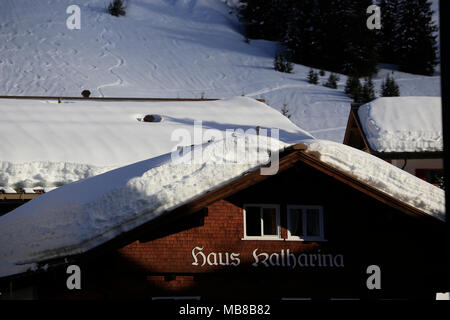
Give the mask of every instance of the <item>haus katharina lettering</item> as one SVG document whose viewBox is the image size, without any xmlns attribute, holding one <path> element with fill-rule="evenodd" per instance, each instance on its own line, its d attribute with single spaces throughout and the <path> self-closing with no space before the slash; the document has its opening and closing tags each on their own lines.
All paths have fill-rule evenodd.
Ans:
<svg viewBox="0 0 450 320">
<path fill-rule="evenodd" d="M 344 267 L 344 256 L 340 254 L 324 254 L 319 251 L 315 253 L 302 253 L 297 255 L 291 252 L 290 249 L 281 249 L 280 253 L 274 252 L 273 253 L 261 252 L 257 248 L 253 250 L 252 254 L 254 261 L 251 265 L 254 267 L 262 266 L 269 267 L 288 267 L 292 268 L 301 267 Z M 241 261 L 240 258 L 241 253 L 217 252 L 211 252 L 207 254 L 203 251 L 203 247 L 196 247 L 192 249 L 192 256 L 193 260 L 192 265 L 202 267 L 206 265 L 213 266 L 239 266 Z"/>
</svg>

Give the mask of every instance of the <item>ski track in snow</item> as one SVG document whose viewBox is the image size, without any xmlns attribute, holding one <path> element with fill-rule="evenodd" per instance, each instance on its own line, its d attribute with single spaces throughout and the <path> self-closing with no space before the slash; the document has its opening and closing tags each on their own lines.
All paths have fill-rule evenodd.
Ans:
<svg viewBox="0 0 450 320">
<path fill-rule="evenodd" d="M 345 127 L 339 127 L 335 128 L 331 128 L 315 130 L 310 130 L 309 133 L 314 134 L 325 132 L 335 131 L 340 130 L 344 130 L 347 128 Z"/>
<path fill-rule="evenodd" d="M 251 97 L 269 93 L 275 91 L 288 88 L 304 88 L 308 86 L 306 85 L 292 85 L 286 84 L 288 85 L 283 85 L 271 88 L 264 88 L 258 91 L 247 94 L 245 95 Z"/>
<path fill-rule="evenodd" d="M 113 53 L 108 47 L 115 47 L 112 41 L 105 38 L 105 34 L 107 30 L 104 26 L 99 37 L 106 43 L 102 48 L 103 50 L 100 56 L 104 56 L 106 52 L 117 60 L 116 64 L 108 68 L 108 72 L 118 79 L 113 82 L 101 85 L 97 87 L 97 91 L 101 94 L 102 97 L 106 97 L 103 92 L 102 89 L 108 87 L 123 86 L 124 81 L 118 74 L 113 71 L 116 68 L 118 68 L 124 65 L 124 59 L 121 57 Z M 102 15 L 99 12 L 97 20 L 99 24 L 101 23 L 100 19 Z M 119 41 L 122 39 L 119 32 Z"/>
<path fill-rule="evenodd" d="M 223 1 L 171 0 L 142 0 L 130 1 L 125 17 L 112 17 L 107 13 L 105 0 L 93 0 L 86 4 L 81 4 L 81 30 L 68 30 L 65 26 L 67 1 L 63 0 L 40 2 L 29 0 L 2 0 L 0 4 L 0 75 L 0 95 L 32 95 L 79 96 L 82 89 L 89 89 L 99 96 L 198 98 L 202 95 L 208 98 L 228 98 L 241 95 L 265 99 L 267 104 L 280 111 L 285 103 L 291 115 L 291 121 L 306 130 L 316 132 L 318 138 L 342 142 L 351 102 L 343 92 L 346 76 L 341 76 L 338 91 L 322 87 L 329 74 L 320 78 L 320 84 L 316 86 L 306 83 L 309 66 L 295 65 L 292 75 L 273 71 L 273 55 L 277 48 L 277 43 L 261 40 L 250 40 L 249 44 L 245 43 L 236 17 L 227 13 L 231 10 Z M 424 77 L 396 72 L 395 76 L 403 95 L 440 96 L 439 77 Z M 383 77 L 379 75 L 374 80 L 378 91 Z"/>
</svg>

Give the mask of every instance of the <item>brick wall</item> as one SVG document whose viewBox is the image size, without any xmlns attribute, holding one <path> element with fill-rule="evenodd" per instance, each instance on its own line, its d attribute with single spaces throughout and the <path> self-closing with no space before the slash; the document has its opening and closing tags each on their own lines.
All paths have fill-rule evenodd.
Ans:
<svg viewBox="0 0 450 320">
<path fill-rule="evenodd" d="M 223 270 L 224 271 L 232 271 L 244 268 L 264 268 L 264 266 L 258 267 L 250 266 L 254 262 L 253 251 L 258 248 L 260 252 L 272 253 L 287 249 L 296 253 L 320 249 L 320 244 L 315 242 L 305 243 L 299 241 L 259 240 L 242 240 L 244 233 L 243 212 L 242 208 L 226 200 L 219 200 L 208 207 L 208 214 L 204 219 L 204 225 L 143 243 L 137 241 L 121 249 L 119 254 L 128 262 L 147 272 L 156 273 L 193 273 Z M 201 267 L 205 259 L 201 254 L 197 255 L 198 266 L 191 264 L 195 261 L 192 254 L 193 248 L 204 248 L 195 250 L 194 254 L 200 251 L 208 258 L 209 253 L 213 252 L 217 254 L 210 257 Z M 286 223 L 282 223 L 281 230 L 281 235 L 284 240 L 287 236 Z M 232 265 L 237 263 L 236 258 L 239 258 L 239 266 Z M 285 214 L 281 213 L 281 218 L 285 220 Z M 232 259 L 231 253 L 235 254 Z"/>
<path fill-rule="evenodd" d="M 303 165 L 294 168 L 210 205 L 202 224 L 183 231 L 170 232 L 170 228 L 153 240 L 145 242 L 136 241 L 118 250 L 119 258 L 115 263 L 116 276 L 123 277 L 125 283 L 130 283 L 126 278 L 137 274 L 142 275 L 138 283 L 143 286 L 147 296 L 168 295 L 211 295 L 220 294 L 227 296 L 248 295 L 265 297 L 272 296 L 311 296 L 350 297 L 367 293 L 366 282 L 366 267 L 372 264 L 379 265 L 383 271 L 383 289 L 395 296 L 398 287 L 408 294 L 425 292 L 424 288 L 431 282 L 433 273 L 426 271 L 435 268 L 440 249 L 437 245 L 433 253 L 428 245 L 426 249 L 416 234 L 423 231 L 422 223 L 330 177 L 309 168 Z M 287 221 L 286 207 L 290 205 L 319 205 L 323 207 L 325 235 L 326 242 L 287 241 Z M 242 240 L 244 234 L 243 205 L 254 203 L 276 204 L 280 206 L 281 240 Z M 345 267 L 338 268 L 275 266 L 252 265 L 255 261 L 253 254 L 254 249 L 270 254 L 287 255 L 287 250 L 298 257 L 301 253 L 313 254 L 319 253 L 345 256 Z M 215 265 L 203 264 L 203 258 L 197 254 L 199 265 L 193 265 L 194 260 L 192 252 L 197 246 L 206 257 L 213 252 L 209 262 Z M 440 239 L 441 234 L 430 229 L 426 237 Z M 239 258 L 239 266 L 233 266 L 232 253 Z M 416 280 L 411 283 L 412 276 Z"/>
</svg>

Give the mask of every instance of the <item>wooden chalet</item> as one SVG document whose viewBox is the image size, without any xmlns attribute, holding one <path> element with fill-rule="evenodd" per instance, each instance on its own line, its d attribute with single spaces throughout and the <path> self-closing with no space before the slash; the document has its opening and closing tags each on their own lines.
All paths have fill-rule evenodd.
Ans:
<svg viewBox="0 0 450 320">
<path fill-rule="evenodd" d="M 435 185 L 438 185 L 443 174 L 443 151 L 433 151 L 407 152 L 403 151 L 381 152 L 372 148 L 367 138 L 366 133 L 363 129 L 358 112 L 361 104 L 353 104 L 352 103 L 343 143 L 360 150 L 364 151 L 387 161 L 395 166 L 400 168 L 426 181 Z"/>
<path fill-rule="evenodd" d="M 194 199 L 172 211 L 167 212 L 143 225 L 83 254 L 62 259 L 42 262 L 46 269 L 0 279 L 1 298 L 74 299 L 172 299 L 177 298 L 202 300 L 215 299 L 324 299 L 421 298 L 434 299 L 436 292 L 448 291 L 448 263 L 445 259 L 444 238 L 444 222 L 332 167 L 305 152 L 306 145 L 296 145 L 281 153 L 278 174 L 271 176 L 261 175 L 259 170 L 249 172 L 230 182 Z M 66 285 L 68 265 L 79 265 L 81 272 L 81 289 L 69 290 Z M 381 284 L 380 289 L 370 289 L 367 284 L 369 276 L 368 267 L 374 265 L 380 268 Z M 356 141 L 357 137 L 348 130 L 347 141 Z"/>
</svg>

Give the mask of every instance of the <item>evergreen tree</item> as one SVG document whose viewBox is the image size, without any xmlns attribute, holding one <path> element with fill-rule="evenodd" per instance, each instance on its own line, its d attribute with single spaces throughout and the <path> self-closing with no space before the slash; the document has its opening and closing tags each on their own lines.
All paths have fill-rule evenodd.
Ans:
<svg viewBox="0 0 450 320">
<path fill-rule="evenodd" d="M 399 0 L 399 23 L 401 27 L 398 32 L 401 41 L 398 50 L 400 65 L 400 70 L 417 74 L 432 75 L 437 63 L 437 50 L 436 33 L 438 29 L 435 25 L 432 19 L 433 13 L 431 9 L 431 3 L 427 0 Z"/>
<path fill-rule="evenodd" d="M 342 71 L 346 74 L 356 74 L 360 76 L 371 76 L 377 72 L 378 57 L 376 47 L 376 33 L 366 27 L 367 19 L 366 11 L 369 6 L 373 4 L 373 0 L 349 0 L 347 4 L 347 16 L 344 30 L 345 34 L 341 38 L 345 43 L 342 62 Z"/>
<path fill-rule="evenodd" d="M 316 72 L 311 68 L 308 74 L 308 79 L 307 77 L 308 83 L 313 84 L 318 84 L 319 78 L 318 73 Z"/>
<path fill-rule="evenodd" d="M 277 53 L 275 54 L 274 63 L 274 69 L 277 71 L 287 73 L 292 73 L 293 67 L 292 63 L 289 62 L 286 57 L 285 54 L 281 53 Z"/>
<path fill-rule="evenodd" d="M 367 103 L 375 99 L 376 98 L 375 94 L 374 85 L 371 77 L 368 77 L 366 78 L 361 91 L 361 103 Z"/>
<path fill-rule="evenodd" d="M 386 77 L 386 79 L 382 81 L 381 88 L 381 95 L 384 97 L 391 97 L 400 96 L 400 90 L 393 77 L 394 76 L 391 77 L 389 73 Z"/>
<path fill-rule="evenodd" d="M 265 39 L 275 41 L 279 41 L 284 35 L 286 27 L 286 18 L 289 11 L 289 1 L 279 0 L 242 0 L 239 13 L 241 21 L 245 22 L 246 28 L 246 35 L 248 38 L 261 39 Z"/>
<path fill-rule="evenodd" d="M 311 0 L 305 0 L 301 1 L 286 1 L 291 3 L 291 6 L 288 11 L 286 26 L 286 30 L 282 39 L 281 40 L 283 44 L 288 50 L 293 62 L 300 63 L 312 66 L 318 66 L 319 64 L 317 60 L 322 50 L 322 42 L 320 38 L 320 13 L 317 5 L 317 1 Z"/>
<path fill-rule="evenodd" d="M 361 102 L 362 92 L 362 88 L 361 83 L 358 76 L 352 75 L 354 76 L 349 76 L 346 82 L 345 91 L 345 93 L 349 95 L 354 101 L 354 102 L 359 103 Z"/>
<path fill-rule="evenodd" d="M 294 62 L 309 65 L 316 68 L 326 69 L 334 72 L 347 73 L 357 73 L 361 75 L 370 75 L 376 72 L 377 54 L 375 48 L 375 34 L 366 27 L 366 8 L 372 4 L 372 0 L 361 0 L 357 1 L 351 0 L 303 0 L 301 1 L 293 1 L 287 18 L 286 33 L 282 43 L 290 50 Z"/>
<path fill-rule="evenodd" d="M 399 36 L 401 27 L 399 23 L 399 0 L 380 0 L 378 4 L 382 14 L 382 19 L 381 30 L 377 33 L 379 45 L 377 49 L 379 54 L 380 61 L 386 63 L 399 64 L 399 45 L 401 41 Z"/>
<path fill-rule="evenodd" d="M 333 73 L 330 73 L 329 77 L 326 83 L 324 83 L 324 86 L 327 87 L 335 89 L 337 89 L 337 84 L 340 79 L 339 76 Z"/>
</svg>

